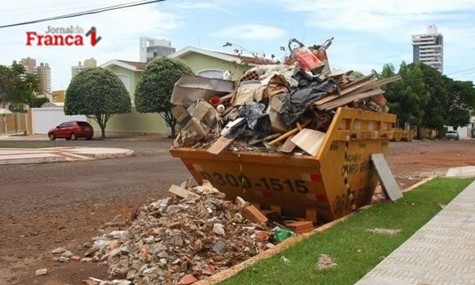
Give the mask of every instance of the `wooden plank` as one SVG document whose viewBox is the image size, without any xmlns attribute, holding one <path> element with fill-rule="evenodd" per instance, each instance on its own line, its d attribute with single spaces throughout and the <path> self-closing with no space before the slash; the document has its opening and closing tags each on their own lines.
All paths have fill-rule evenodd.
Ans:
<svg viewBox="0 0 475 285">
<path fill-rule="evenodd" d="M 277 134 L 272 134 L 264 138 L 260 139 L 255 139 L 248 142 L 248 145 L 251 146 L 264 142 L 270 140 L 274 139 L 280 136 L 280 133 L 275 133 Z"/>
<path fill-rule="evenodd" d="M 285 153 L 291 153 L 294 149 L 297 146 L 290 140 L 294 137 L 292 136 L 290 137 L 288 137 L 286 141 L 277 149 L 277 151 Z"/>
<path fill-rule="evenodd" d="M 374 76 L 374 74 L 371 74 L 360 78 L 345 85 L 341 87 L 341 90 L 343 90 L 359 84 L 369 80 L 373 78 Z"/>
<path fill-rule="evenodd" d="M 364 92 L 393 82 L 397 81 L 401 79 L 400 75 L 396 75 L 391 77 L 375 81 L 368 84 L 352 92 L 347 93 L 345 93 L 349 95 L 357 92 L 358 93 Z"/>
<path fill-rule="evenodd" d="M 325 135 L 325 133 L 315 130 L 306 128 L 301 130 L 298 134 L 294 136 L 291 140 L 293 143 L 312 156 L 316 156 L 323 142 Z"/>
<path fill-rule="evenodd" d="M 200 196 L 196 194 L 179 186 L 173 184 L 170 188 L 169 191 L 169 192 L 182 198 L 186 198 L 190 196 L 196 198 Z"/>
<path fill-rule="evenodd" d="M 384 154 L 380 153 L 376 153 L 371 155 L 371 159 L 374 165 L 377 172 L 382 185 L 384 191 L 391 201 L 395 201 L 403 197 L 402 193 L 388 165 L 384 157 Z"/>
<path fill-rule="evenodd" d="M 362 82 L 353 86 L 344 89 L 340 91 L 340 96 L 343 96 L 352 92 L 357 92 L 364 87 L 372 84 L 378 81 L 376 78 L 371 78 L 370 80 Z"/>
<path fill-rule="evenodd" d="M 325 97 L 314 102 L 314 105 L 318 106 L 333 100 L 338 98 L 341 96 L 337 95 L 329 95 Z"/>
<path fill-rule="evenodd" d="M 347 104 L 354 101 L 363 99 L 384 93 L 385 92 L 380 89 L 375 89 L 377 90 L 373 90 L 361 93 L 350 95 L 342 96 L 339 98 L 317 107 L 320 110 L 330 110 Z"/>
<path fill-rule="evenodd" d="M 220 154 L 220 153 L 234 141 L 234 138 L 227 138 L 223 136 L 220 136 L 206 151 L 216 155 Z"/>
</svg>

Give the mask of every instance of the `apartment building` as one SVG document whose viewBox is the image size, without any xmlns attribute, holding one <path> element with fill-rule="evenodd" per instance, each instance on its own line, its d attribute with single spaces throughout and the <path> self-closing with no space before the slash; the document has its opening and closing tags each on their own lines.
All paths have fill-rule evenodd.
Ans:
<svg viewBox="0 0 475 285">
<path fill-rule="evenodd" d="M 85 59 L 82 64 L 80 61 L 79 61 L 77 66 L 72 66 L 71 69 L 71 74 L 72 78 L 80 72 L 86 68 L 90 68 L 97 67 L 97 61 L 93 58 L 89 58 L 91 59 Z"/>
<path fill-rule="evenodd" d="M 437 69 L 443 74 L 443 35 L 440 33 L 438 33 L 436 25 L 429 25 L 427 28 L 427 33 L 424 34 L 412 35 L 413 57 L 413 61 L 415 62 L 419 61 Z"/>
</svg>

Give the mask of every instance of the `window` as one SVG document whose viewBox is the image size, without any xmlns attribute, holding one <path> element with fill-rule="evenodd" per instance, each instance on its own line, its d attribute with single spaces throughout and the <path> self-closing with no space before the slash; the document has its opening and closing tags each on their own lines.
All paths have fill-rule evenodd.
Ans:
<svg viewBox="0 0 475 285">
<path fill-rule="evenodd" d="M 66 122 L 64 123 L 63 123 L 58 127 L 63 128 L 68 128 L 73 126 L 73 122 Z"/>
<path fill-rule="evenodd" d="M 77 123 L 79 126 L 86 127 L 90 127 L 89 123 L 81 121 L 77 121 Z"/>
</svg>

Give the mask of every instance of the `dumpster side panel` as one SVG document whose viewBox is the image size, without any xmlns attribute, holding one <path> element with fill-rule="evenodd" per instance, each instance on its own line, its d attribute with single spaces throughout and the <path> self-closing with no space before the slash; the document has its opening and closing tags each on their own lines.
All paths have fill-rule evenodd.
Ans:
<svg viewBox="0 0 475 285">
<path fill-rule="evenodd" d="M 209 153 L 204 150 L 182 149 L 171 149 L 172 155 L 180 157 L 196 181 L 201 184 L 203 180 L 209 180 L 214 187 L 226 194 L 227 199 L 234 199 L 237 195 L 264 208 L 279 208 L 284 215 L 305 217 L 307 210 L 315 210 L 318 214 L 326 219 L 331 219 L 332 215 L 323 185 L 322 175 L 319 170 L 319 162 L 312 157 L 276 154 L 234 153 L 223 153 L 218 156 Z"/>
<path fill-rule="evenodd" d="M 371 162 L 371 153 L 387 153 L 394 123 L 396 119 L 395 115 L 350 109 L 339 109 L 332 122 L 323 147 L 317 156 L 321 165 L 320 169 L 332 213 L 332 220 L 345 215 L 354 210 L 370 203 L 375 188 L 378 183 L 377 174 Z"/>
</svg>

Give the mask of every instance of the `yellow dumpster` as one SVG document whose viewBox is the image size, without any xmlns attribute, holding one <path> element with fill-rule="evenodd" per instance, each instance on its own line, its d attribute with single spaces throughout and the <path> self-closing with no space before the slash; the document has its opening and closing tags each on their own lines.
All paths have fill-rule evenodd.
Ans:
<svg viewBox="0 0 475 285">
<path fill-rule="evenodd" d="M 172 156 L 180 158 L 197 182 L 201 184 L 204 179 L 209 181 L 230 199 L 240 196 L 263 209 L 279 209 L 282 215 L 301 217 L 320 223 L 329 222 L 345 215 L 360 207 L 369 204 L 378 181 L 377 173 L 372 165 L 370 156 L 374 153 L 386 153 L 393 132 L 396 116 L 391 114 L 339 107 L 336 112 L 316 156 L 246 151 L 233 151 L 227 150 L 218 155 L 211 154 L 204 149 L 174 148 L 170 150 Z"/>
</svg>

